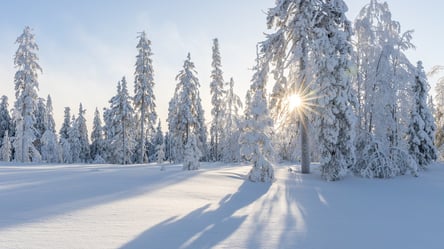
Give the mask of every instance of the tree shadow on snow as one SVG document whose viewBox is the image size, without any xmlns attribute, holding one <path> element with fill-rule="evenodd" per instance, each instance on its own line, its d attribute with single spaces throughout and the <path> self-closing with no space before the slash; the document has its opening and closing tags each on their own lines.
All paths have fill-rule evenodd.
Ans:
<svg viewBox="0 0 444 249">
<path fill-rule="evenodd" d="M 80 166 L 74 167 L 60 167 L 53 169 L 47 167 L 43 169 L 36 169 L 25 167 L 19 167 L 15 170 L 0 172 L 0 229 L 40 220 L 78 210 L 98 205 L 112 202 L 144 194 L 157 189 L 184 181 L 200 173 L 199 171 L 193 172 L 184 172 L 178 167 L 171 168 L 165 173 L 159 173 L 159 168 L 148 166 L 106 166 L 100 167 Z"/>
<path fill-rule="evenodd" d="M 219 201 L 219 207 L 214 210 L 209 210 L 210 204 L 205 205 L 178 219 L 172 218 L 166 220 L 148 229 L 133 240 L 122 247 L 123 249 L 138 248 L 180 248 L 184 249 L 205 248 L 211 248 L 227 238 L 237 230 L 248 216 L 234 216 L 235 212 L 251 204 L 268 192 L 271 184 L 258 184 L 245 181 L 239 188 L 236 193 L 227 195 Z"/>
</svg>

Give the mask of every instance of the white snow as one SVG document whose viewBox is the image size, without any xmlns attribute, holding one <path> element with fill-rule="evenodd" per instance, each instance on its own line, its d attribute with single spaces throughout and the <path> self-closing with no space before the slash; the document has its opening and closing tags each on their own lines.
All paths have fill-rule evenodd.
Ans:
<svg viewBox="0 0 444 249">
<path fill-rule="evenodd" d="M 442 228 L 444 224 L 444 165 L 433 165 L 418 178 L 409 175 L 390 179 L 365 179 L 349 176 L 339 182 L 325 182 L 321 178 L 318 166 L 313 167 L 312 174 L 306 175 L 299 174 L 299 165 L 285 165 L 275 166 L 276 181 L 271 184 L 245 182 L 245 176 L 252 167 L 247 165 L 202 164 L 202 169 L 195 171 L 183 171 L 181 165 L 165 165 L 166 171 L 160 171 L 160 165 L 131 166 L 103 165 L 46 165 L 1 163 L 0 168 L 0 248 L 164 248 L 286 248 L 331 249 L 418 248 L 437 249 L 443 247 Z"/>
</svg>

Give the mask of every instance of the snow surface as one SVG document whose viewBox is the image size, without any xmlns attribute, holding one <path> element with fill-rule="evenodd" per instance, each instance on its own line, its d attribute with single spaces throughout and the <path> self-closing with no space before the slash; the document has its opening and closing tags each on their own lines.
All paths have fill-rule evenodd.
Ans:
<svg viewBox="0 0 444 249">
<path fill-rule="evenodd" d="M 240 165 L 204 164 L 199 171 L 182 171 L 182 165 L 165 165 L 166 171 L 160 171 L 160 165 L 131 166 L 101 165 L 22 165 L 1 163 L 0 168 L 0 248 L 164 248 L 306 248 L 310 249 L 337 248 L 343 249 L 386 248 L 426 248 L 431 249 L 443 247 L 444 207 L 444 165 L 434 165 L 419 177 L 405 176 L 387 180 L 371 180 L 349 176 L 339 182 L 326 182 L 321 179 L 319 169 L 315 166 L 312 175 L 300 175 L 298 165 L 281 165 L 275 167 L 276 181 L 272 184 L 253 183 L 243 180 L 252 166 Z"/>
</svg>

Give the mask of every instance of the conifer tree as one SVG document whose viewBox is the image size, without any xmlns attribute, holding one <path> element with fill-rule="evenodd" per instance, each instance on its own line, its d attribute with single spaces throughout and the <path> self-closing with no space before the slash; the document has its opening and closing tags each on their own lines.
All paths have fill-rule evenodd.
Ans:
<svg viewBox="0 0 444 249">
<path fill-rule="evenodd" d="M 152 142 L 146 140 L 154 135 L 155 127 L 155 123 L 157 119 L 157 115 L 155 109 L 155 96 L 153 91 L 154 83 L 154 73 L 151 56 L 152 56 L 151 47 L 151 41 L 147 39 L 144 31 L 139 34 L 139 42 L 137 46 L 138 52 L 135 71 L 135 85 L 134 89 L 135 93 L 134 98 L 134 107 L 135 111 L 138 115 L 139 130 L 138 139 L 138 147 L 139 151 L 137 152 L 139 156 L 138 163 L 144 163 L 150 155 L 146 156 L 146 142 Z"/>
<path fill-rule="evenodd" d="M 79 158 L 80 156 L 80 161 L 84 163 L 88 162 L 90 159 L 90 151 L 87 127 L 86 124 L 86 120 L 84 116 L 86 111 L 83 107 L 81 103 L 80 102 L 78 116 L 75 122 L 78 128 L 79 136 L 80 149 L 80 153 Z"/>
<path fill-rule="evenodd" d="M 33 144 L 36 139 L 36 131 L 34 126 L 36 121 L 34 115 L 37 108 L 37 102 L 38 96 L 37 92 L 39 83 L 38 82 L 38 72 L 42 70 L 38 62 L 38 57 L 36 53 L 38 50 L 34 35 L 29 27 L 25 27 L 23 33 L 17 38 L 16 42 L 19 46 L 14 58 L 14 66 L 18 69 L 14 77 L 16 101 L 14 105 L 14 121 L 16 124 L 16 132 L 13 144 L 15 152 L 15 160 L 22 162 L 40 161 L 40 154 Z"/>
<path fill-rule="evenodd" d="M 210 159 L 213 161 L 221 161 L 221 140 L 223 129 L 223 118 L 224 114 L 223 112 L 224 108 L 223 103 L 225 93 L 224 88 L 224 84 L 223 73 L 221 67 L 221 58 L 219 48 L 219 43 L 217 38 L 213 40 L 212 57 L 212 66 L 211 79 L 210 88 L 212 109 L 211 111 L 212 119 L 210 131 Z"/>
<path fill-rule="evenodd" d="M 9 162 L 11 161 L 11 157 L 12 149 L 11 142 L 9 137 L 8 130 L 6 130 L 3 137 L 2 141 L 1 154 L 2 161 Z"/>
<path fill-rule="evenodd" d="M 428 165 L 437 159 L 437 151 L 434 142 L 435 132 L 436 128 L 433 116 L 427 104 L 427 100 L 429 87 L 425 73 L 421 61 L 418 61 L 415 79 L 416 83 L 414 87 L 414 106 L 411 115 L 411 120 L 409 126 L 408 137 L 409 151 L 411 155 L 413 155 L 419 168 L 426 169 Z"/>
<path fill-rule="evenodd" d="M 53 116 L 53 111 L 52 100 L 49 94 L 46 103 L 46 111 L 44 119 L 44 124 L 45 130 L 41 138 L 41 148 L 42 160 L 51 163 L 57 163 L 61 161 L 62 154 L 61 153 L 61 149 L 57 140 L 56 132 L 55 127 L 55 122 Z"/>
<path fill-rule="evenodd" d="M 170 102 L 168 118 L 169 135 L 172 139 L 173 160 L 177 162 L 184 162 L 183 166 L 184 170 L 191 170 L 198 169 L 199 165 L 198 162 L 190 160 L 199 160 L 202 155 L 201 149 L 199 147 L 199 142 L 204 143 L 198 139 L 202 139 L 202 123 L 201 123 L 203 112 L 200 101 L 199 92 L 199 82 L 195 74 L 197 74 L 194 64 L 191 60 L 190 54 L 189 53 L 184 63 L 183 68 L 176 77 L 178 81 L 173 98 Z"/>
<path fill-rule="evenodd" d="M 99 110 L 96 108 L 94 115 L 93 125 L 93 129 L 91 135 L 91 144 L 90 148 L 91 158 L 94 162 L 103 162 L 105 157 L 104 154 L 105 145 L 104 142 L 104 135 L 103 131 L 102 122 L 100 116 Z"/>
<path fill-rule="evenodd" d="M 273 123 L 269 113 L 266 96 L 266 84 L 267 80 L 268 66 L 263 57 L 257 57 L 257 64 L 254 68 L 255 72 L 252 79 L 252 83 L 249 90 L 250 101 L 247 101 L 248 105 L 245 114 L 245 120 L 242 127 L 242 134 L 240 135 L 239 142 L 241 145 L 241 154 L 253 163 L 253 167 L 248 175 L 248 179 L 253 182 L 272 182 L 274 179 L 274 171 L 270 161 L 273 156 L 273 151 L 270 137 L 272 129 Z"/>
<path fill-rule="evenodd" d="M 70 144 L 68 138 L 69 140 L 69 131 L 71 128 L 71 120 L 70 107 L 65 107 L 64 112 L 64 121 L 61 128 L 59 132 L 60 142 L 61 151 L 62 157 L 62 161 L 65 163 L 71 163 L 73 162 L 71 152 Z"/>
<path fill-rule="evenodd" d="M 68 131 L 68 141 L 70 150 L 69 153 L 71 157 L 71 163 L 80 163 L 82 162 L 80 157 L 81 153 L 81 148 L 82 146 L 80 140 L 80 136 L 79 125 L 78 121 L 75 116 L 74 114 L 71 119 L 71 125 Z"/>
<path fill-rule="evenodd" d="M 4 95 L 1 97 L 0 108 L 0 139 L 1 137 L 2 139 L 7 131 L 9 135 L 13 135 L 12 132 L 13 127 L 12 126 L 12 121 L 9 110 L 8 97 Z"/>
</svg>

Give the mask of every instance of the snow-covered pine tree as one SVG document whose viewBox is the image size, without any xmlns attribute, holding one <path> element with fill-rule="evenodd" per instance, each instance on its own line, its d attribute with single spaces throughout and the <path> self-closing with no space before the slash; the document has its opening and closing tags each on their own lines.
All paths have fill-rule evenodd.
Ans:
<svg viewBox="0 0 444 249">
<path fill-rule="evenodd" d="M 433 116 L 427 104 L 427 101 L 429 86 L 421 61 L 417 62 L 417 69 L 415 79 L 416 84 L 414 87 L 414 97 L 415 103 L 411 114 L 411 118 L 409 126 L 408 135 L 409 152 L 415 159 L 420 169 L 426 169 L 428 165 L 437 159 L 437 151 L 434 143 L 435 131 L 436 129 Z"/>
<path fill-rule="evenodd" d="M 80 160 L 82 163 L 86 163 L 91 160 L 90 152 L 90 148 L 88 134 L 86 123 L 85 114 L 86 110 L 82 108 L 84 107 L 82 105 L 80 102 L 79 108 L 79 112 L 77 118 L 75 122 L 78 128 L 79 133 L 80 153 L 79 158 L 80 156 Z"/>
<path fill-rule="evenodd" d="M 126 78 L 124 76 L 121 81 L 118 82 L 117 90 L 117 94 L 111 98 L 110 103 L 111 105 L 109 111 L 105 111 L 107 126 L 107 136 L 109 136 L 109 146 L 111 159 L 111 163 L 124 164 L 132 163 L 131 159 L 136 145 L 134 133 L 135 120 L 134 119 L 134 111 L 131 104 L 131 98 L 128 93 Z"/>
<path fill-rule="evenodd" d="M 12 149 L 10 138 L 8 132 L 8 130 L 6 130 L 3 137 L 2 141 L 1 152 L 1 157 L 2 161 L 9 162 L 11 161 L 11 157 Z"/>
<path fill-rule="evenodd" d="M 45 130 L 41 138 L 41 150 L 42 160 L 51 163 L 58 163 L 62 161 L 61 157 L 62 157 L 61 151 L 57 138 L 55 127 L 55 122 L 53 116 L 53 111 L 52 100 L 49 94 L 46 103 L 46 111 L 44 120 L 44 124 Z"/>
<path fill-rule="evenodd" d="M 144 163 L 150 155 L 146 156 L 146 140 L 154 135 L 155 127 L 155 123 L 157 119 L 157 115 L 155 109 L 155 96 L 153 91 L 154 85 L 154 73 L 151 56 L 152 56 L 151 47 L 151 41 L 146 38 L 146 34 L 143 30 L 138 37 L 139 38 L 139 42 L 137 46 L 138 52 L 135 68 L 135 85 L 134 89 L 135 93 L 133 102 L 135 111 L 140 119 L 136 121 L 139 123 L 138 146 L 139 151 L 137 152 L 139 156 L 138 163 Z"/>
<path fill-rule="evenodd" d="M 8 97 L 4 95 L 1 97 L 0 108 L 0 139 L 2 139 L 7 131 L 10 136 L 11 136 L 13 132 L 12 133 L 13 128 L 12 121 L 9 111 Z"/>
<path fill-rule="evenodd" d="M 73 162 L 71 152 L 70 144 L 68 138 L 69 140 L 69 131 L 71 128 L 71 120 L 70 107 L 65 107 L 64 112 L 64 121 L 61 128 L 59 132 L 60 144 L 62 157 L 62 161 L 65 163 L 71 163 Z"/>
<path fill-rule="evenodd" d="M 314 25 L 316 17 L 320 12 L 319 7 L 323 5 L 320 0 L 283 0 L 281 1 L 276 1 L 276 6 L 268 11 L 267 22 L 268 28 L 277 30 L 272 34 L 268 35 L 266 40 L 262 43 L 264 55 L 271 58 L 266 60 L 274 62 L 275 67 L 273 71 L 275 82 L 272 95 L 271 106 L 273 113 L 281 115 L 285 123 L 293 123 L 297 117 L 294 116 L 294 111 L 289 108 L 288 100 L 292 95 L 297 94 L 304 98 L 304 102 L 305 110 L 300 111 L 299 119 L 300 119 L 299 131 L 301 138 L 301 157 L 302 173 L 310 173 L 310 165 L 309 120 L 310 101 L 315 97 L 310 95 L 318 89 L 312 89 L 312 62 L 310 56 L 316 48 L 313 37 Z"/>
<path fill-rule="evenodd" d="M 266 93 L 266 86 L 268 70 L 268 63 L 265 63 L 264 58 L 258 56 L 257 60 L 257 64 L 254 68 L 255 72 L 252 79 L 252 83 L 249 90 L 250 101 L 247 101 L 248 105 L 245 114 L 245 119 L 242 125 L 242 132 L 239 139 L 239 143 L 241 144 L 241 154 L 245 157 L 254 164 L 248 175 L 248 179 L 253 182 L 272 182 L 274 179 L 274 171 L 270 160 L 273 155 L 273 148 L 272 148 L 270 135 L 272 131 L 273 121 L 270 116 L 267 104 Z"/>
<path fill-rule="evenodd" d="M 74 114 L 71 119 L 71 125 L 68 131 L 68 141 L 70 150 L 69 152 L 71 156 L 72 160 L 72 163 L 81 163 L 80 155 L 82 146 L 80 140 L 80 134 L 78 121 L 75 116 Z"/>
<path fill-rule="evenodd" d="M 34 116 L 35 116 L 35 122 L 34 127 L 36 131 L 36 138 L 34 142 L 34 145 L 41 155 L 41 148 L 42 144 L 41 139 L 46 129 L 45 127 L 46 117 L 46 112 L 47 114 L 45 100 L 44 98 L 38 98 L 37 105 Z"/>
<path fill-rule="evenodd" d="M 350 39 L 352 33 L 351 28 L 351 24 L 346 18 L 345 13 L 348 9 L 343 0 L 332 0 L 325 2 L 322 8 L 324 11 L 322 15 L 318 17 L 315 30 L 315 45 L 316 67 L 314 67 L 316 85 L 320 90 L 320 96 L 317 100 L 318 117 L 320 125 L 319 136 L 321 173 L 323 178 L 328 181 L 333 181 L 338 180 L 345 176 L 349 168 L 353 166 L 355 160 L 354 155 L 354 129 L 355 117 L 352 109 L 352 105 L 357 102 L 353 99 L 350 74 L 351 62 L 353 50 Z"/>
<path fill-rule="evenodd" d="M 90 152 L 91 158 L 95 163 L 104 162 L 104 150 L 105 146 L 103 129 L 99 111 L 97 108 L 95 110 L 93 123 L 93 127 L 91 135 L 91 139 Z"/>
<path fill-rule="evenodd" d="M 212 119 L 211 123 L 210 132 L 210 160 L 215 161 L 220 161 L 222 153 L 221 152 L 222 149 L 221 144 L 221 139 L 223 131 L 223 124 L 224 108 L 223 101 L 225 97 L 224 85 L 223 72 L 221 68 L 221 57 L 219 49 L 219 43 L 217 38 L 213 39 L 212 56 L 212 67 L 210 88 L 212 109 L 211 110 Z"/>
<path fill-rule="evenodd" d="M 201 152 L 199 149 L 197 142 L 196 135 L 192 133 L 188 135 L 188 137 L 184 150 L 184 156 L 183 169 L 186 170 L 195 170 L 199 169 L 200 165 L 199 160 L 202 156 Z"/>
<path fill-rule="evenodd" d="M 240 162 L 241 158 L 240 153 L 240 147 L 238 142 L 240 134 L 240 124 L 241 120 L 239 112 L 242 107 L 242 102 L 239 96 L 235 94 L 234 89 L 234 81 L 232 77 L 228 84 L 228 88 L 223 102 L 225 111 L 224 110 L 223 125 L 223 133 L 221 138 L 222 156 L 222 161 L 227 162 Z"/>
<path fill-rule="evenodd" d="M 16 101 L 14 105 L 13 117 L 16 124 L 16 132 L 13 144 L 15 152 L 15 160 L 22 162 L 31 162 L 40 161 L 41 157 L 38 151 L 33 144 L 36 138 L 36 131 L 34 127 L 35 122 L 35 111 L 37 107 L 37 102 L 38 96 L 37 92 L 38 88 L 38 71 L 43 71 L 38 63 L 38 57 L 36 53 L 38 50 L 34 35 L 29 27 L 25 27 L 23 33 L 17 38 L 16 42 L 19 46 L 14 58 L 14 66 L 18 69 L 14 77 Z"/>
<path fill-rule="evenodd" d="M 202 138 L 202 128 L 203 112 L 199 95 L 199 82 L 195 74 L 197 74 L 194 64 L 191 60 L 190 54 L 189 53 L 184 63 L 183 68 L 176 77 L 178 81 L 173 98 L 170 102 L 169 109 L 168 120 L 169 134 L 172 139 L 172 148 L 173 160 L 176 162 L 184 162 L 183 169 L 186 170 L 198 169 L 198 164 L 193 163 L 193 165 L 185 164 L 186 159 L 188 164 L 192 158 L 203 156 L 198 144 L 203 142 L 198 140 Z M 189 141 L 194 138 L 197 141 Z M 196 155 L 192 155 L 189 153 L 196 153 Z"/>
</svg>

